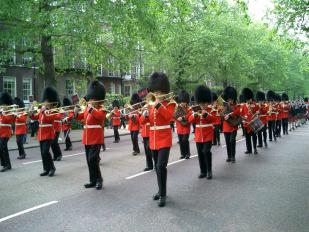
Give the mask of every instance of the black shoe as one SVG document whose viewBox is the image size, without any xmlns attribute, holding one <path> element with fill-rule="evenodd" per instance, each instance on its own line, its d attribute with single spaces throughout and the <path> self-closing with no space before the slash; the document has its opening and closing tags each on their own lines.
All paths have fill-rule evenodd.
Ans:
<svg viewBox="0 0 309 232">
<path fill-rule="evenodd" d="M 208 179 L 212 179 L 212 172 L 208 172 L 207 175 L 206 179 L 207 178 Z"/>
<path fill-rule="evenodd" d="M 64 151 L 71 151 L 72 149 L 72 147 L 67 147 L 69 148 L 65 148 Z"/>
<path fill-rule="evenodd" d="M 44 172 L 39 175 L 41 176 L 47 176 L 49 173 L 49 171 L 44 171 Z"/>
<path fill-rule="evenodd" d="M 144 169 L 144 172 L 153 170 L 153 168 L 148 168 L 148 167 Z"/>
<path fill-rule="evenodd" d="M 179 160 L 180 159 L 184 159 L 186 157 L 184 156 L 180 156 Z"/>
<path fill-rule="evenodd" d="M 20 155 L 22 156 L 18 156 L 17 159 L 25 159 L 26 155 Z"/>
<path fill-rule="evenodd" d="M 186 159 L 190 159 L 190 155 L 188 155 L 184 158 Z"/>
<path fill-rule="evenodd" d="M 152 200 L 156 200 L 155 201 L 160 199 L 159 193 L 157 193 L 152 197 L 154 199 Z"/>
<path fill-rule="evenodd" d="M 258 153 L 258 152 L 255 148 L 254 153 L 256 156 Z"/>
<path fill-rule="evenodd" d="M 118 142 L 120 141 L 116 140 L 112 143 L 120 143 Z"/>
<path fill-rule="evenodd" d="M 51 169 L 48 175 L 50 176 L 48 177 L 53 177 L 55 173 L 56 170 L 55 169 Z"/>
<path fill-rule="evenodd" d="M 231 162 L 231 159 L 229 158 L 225 161 L 227 162 Z"/>
<path fill-rule="evenodd" d="M 55 157 L 54 156 L 53 161 L 57 161 L 57 157 Z"/>
<path fill-rule="evenodd" d="M 61 161 L 62 157 L 63 156 L 58 156 L 60 157 L 57 157 L 56 161 Z"/>
<path fill-rule="evenodd" d="M 258 148 L 262 148 L 264 146 L 262 145 L 257 145 Z"/>
<path fill-rule="evenodd" d="M 202 173 L 197 177 L 200 179 L 207 177 L 206 176 L 206 174 Z"/>
<path fill-rule="evenodd" d="M 221 144 L 222 143 L 218 142 L 218 146 L 221 146 Z"/>
<path fill-rule="evenodd" d="M 166 203 L 166 197 L 165 196 L 163 197 L 162 195 L 159 199 L 158 206 L 160 207 L 164 207 Z"/>
<path fill-rule="evenodd" d="M 0 171 L 0 172 L 4 172 L 10 170 L 12 168 L 8 166 L 5 167 L 3 167 Z"/>
<path fill-rule="evenodd" d="M 265 142 L 264 145 L 266 148 L 268 146 L 267 142 Z"/>
<path fill-rule="evenodd" d="M 247 154 L 252 154 L 252 152 L 246 151 L 246 152 L 243 153 Z"/>
<path fill-rule="evenodd" d="M 235 158 L 232 158 L 231 161 L 233 163 L 237 162 L 236 161 Z"/>
<path fill-rule="evenodd" d="M 269 139 L 270 142 L 272 142 L 272 139 Z"/>
<path fill-rule="evenodd" d="M 96 183 L 88 183 L 83 186 L 86 188 L 91 188 L 96 187 Z"/>
<path fill-rule="evenodd" d="M 98 182 L 97 182 L 95 187 L 96 187 L 97 190 L 101 190 L 103 186 L 102 187 L 102 182 L 100 181 Z"/>
</svg>

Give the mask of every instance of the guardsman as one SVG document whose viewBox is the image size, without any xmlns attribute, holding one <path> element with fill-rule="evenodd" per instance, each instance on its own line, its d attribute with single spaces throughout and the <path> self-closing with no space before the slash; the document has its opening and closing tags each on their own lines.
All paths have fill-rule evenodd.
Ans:
<svg viewBox="0 0 309 232">
<path fill-rule="evenodd" d="M 159 191 L 153 196 L 153 200 L 159 200 L 158 205 L 160 207 L 164 207 L 166 202 L 166 193 L 167 171 L 167 167 L 170 151 L 172 144 L 172 130 L 170 124 L 171 119 L 174 115 L 174 111 L 176 104 L 174 100 L 169 97 L 170 89 L 170 84 L 168 78 L 165 73 L 159 72 L 154 72 L 150 77 L 148 86 L 150 91 L 155 97 L 155 101 L 151 104 L 149 103 L 149 115 L 148 119 L 150 123 L 150 146 L 155 164 Z M 147 110 L 143 113 L 147 114 Z"/>
<path fill-rule="evenodd" d="M 141 128 L 141 135 L 143 139 L 143 142 L 146 160 L 146 167 L 144 170 L 144 171 L 148 171 L 153 170 L 154 167 L 152 154 L 150 148 L 149 140 L 150 128 L 149 118 L 148 111 L 149 110 L 145 109 L 145 113 L 143 112 L 139 119 L 139 121 Z"/>
<path fill-rule="evenodd" d="M 119 143 L 120 140 L 119 131 L 118 131 L 121 124 L 121 113 L 119 109 L 120 105 L 118 100 L 114 100 L 112 103 L 113 109 L 111 113 L 112 127 L 113 125 L 114 135 L 114 143 Z"/>
<path fill-rule="evenodd" d="M 70 134 L 72 127 L 71 121 L 73 120 L 74 114 L 73 112 L 69 112 L 68 114 L 67 112 L 62 122 L 62 129 L 64 134 L 66 149 L 65 147 L 64 151 L 68 151 L 72 150 L 72 143 L 70 138 Z M 72 103 L 69 98 L 65 97 L 64 96 L 63 102 L 63 106 L 71 106 L 72 104 Z"/>
<path fill-rule="evenodd" d="M 18 147 L 19 155 L 17 158 L 18 159 L 25 159 L 26 155 L 23 144 L 24 144 L 24 139 L 27 133 L 27 123 L 26 125 L 27 119 L 27 114 L 21 111 L 16 113 L 15 124 L 15 128 L 16 142 Z M 16 97 L 14 100 L 14 104 L 18 105 L 19 108 L 23 108 L 25 107 L 24 102 L 20 99 Z"/>
<path fill-rule="evenodd" d="M 219 107 L 217 103 L 218 95 L 214 92 L 212 92 L 212 97 L 213 105 L 212 114 L 215 118 L 215 120 L 213 124 L 214 126 L 214 134 L 213 145 L 217 145 L 220 146 L 221 144 L 220 140 L 220 136 L 221 118 L 221 109 Z"/>
<path fill-rule="evenodd" d="M 281 129 L 283 113 L 281 98 L 281 95 L 280 94 L 276 94 L 276 107 L 277 111 L 276 126 L 276 137 L 280 138 L 281 136 Z"/>
<path fill-rule="evenodd" d="M 58 119 L 56 119 L 53 123 L 53 128 L 55 133 L 53 134 L 55 135 L 51 144 L 51 148 L 53 155 L 53 160 L 56 161 L 61 161 L 62 157 L 62 152 L 60 148 L 59 141 L 59 137 L 62 130 L 62 121 Z M 61 102 L 60 99 L 59 99 L 57 107 L 59 107 L 61 106 Z M 56 116 L 57 118 L 61 118 L 61 113 L 56 114 Z"/>
<path fill-rule="evenodd" d="M 269 111 L 269 107 L 267 103 L 266 105 L 265 98 L 265 93 L 261 91 L 257 91 L 256 95 L 256 99 L 259 105 L 259 118 L 262 122 L 264 126 L 263 127 L 258 133 L 258 143 L 257 147 L 263 147 L 263 141 L 266 148 L 268 146 L 267 141 L 267 112 Z"/>
<path fill-rule="evenodd" d="M 216 119 L 211 113 L 211 107 L 209 107 L 212 101 L 212 94 L 209 88 L 203 85 L 201 85 L 196 88 L 195 92 L 195 96 L 196 104 L 200 105 L 200 110 L 193 112 L 189 118 L 189 122 L 193 122 L 196 124 L 195 135 L 195 140 L 198 153 L 199 164 L 200 168 L 200 173 L 199 178 L 203 178 L 212 179 L 212 154 L 211 150 L 214 133 L 214 129 L 213 124 Z"/>
<path fill-rule="evenodd" d="M 254 102 L 254 96 L 252 90 L 248 88 L 244 88 L 242 91 L 242 95 L 243 95 L 246 102 L 247 103 L 243 105 L 243 111 L 242 111 L 244 119 L 244 127 L 246 131 L 245 135 L 246 141 L 246 146 L 247 150 L 246 150 L 245 154 L 252 154 L 252 143 L 253 141 L 253 146 L 254 154 L 258 154 L 257 149 L 257 136 L 249 125 L 249 122 L 254 119 L 257 114 L 259 110 L 259 109 L 258 105 Z"/>
<path fill-rule="evenodd" d="M 179 141 L 180 151 L 180 159 L 189 159 L 191 155 L 190 152 L 190 147 L 189 140 L 191 123 L 189 123 L 189 118 L 192 113 L 191 108 L 190 110 L 189 104 L 190 98 L 189 93 L 184 90 L 181 90 L 178 95 L 178 106 L 175 113 L 176 127 Z M 177 116 L 177 112 L 180 112 L 181 110 L 182 115 Z"/>
<path fill-rule="evenodd" d="M 283 135 L 288 135 L 288 131 L 289 115 L 291 108 L 289 101 L 289 98 L 287 94 L 285 93 L 283 93 L 282 96 L 282 123 Z"/>
<path fill-rule="evenodd" d="M 224 89 L 223 96 L 224 101 L 226 102 L 222 113 L 224 115 L 223 128 L 226 144 L 227 154 L 227 158 L 226 162 L 230 162 L 235 163 L 236 161 L 236 140 L 237 132 L 239 125 L 241 121 L 242 106 L 236 104 L 237 98 L 237 92 L 235 88 L 230 86 L 229 86 Z M 235 121 L 239 120 L 239 124 L 237 123 L 233 123 L 231 122 L 232 118 Z"/>
<path fill-rule="evenodd" d="M 269 107 L 268 116 L 268 127 L 269 141 L 272 142 L 274 138 L 274 141 L 276 141 L 275 124 L 277 116 L 277 114 L 275 106 L 275 102 L 274 102 L 276 95 L 272 90 L 269 90 L 267 93 L 267 99 Z"/>
<path fill-rule="evenodd" d="M 104 142 L 104 124 L 106 117 L 106 112 L 102 105 L 104 103 L 105 95 L 105 89 L 104 85 L 100 82 L 95 80 L 95 81 L 90 82 L 87 92 L 86 99 L 88 99 L 87 106 L 84 112 L 79 112 L 80 108 L 75 106 L 74 112 L 74 116 L 79 120 L 83 120 L 84 126 L 82 142 L 85 146 L 85 150 L 87 162 L 89 173 L 89 178 L 90 182 L 84 185 L 85 188 L 94 188 L 94 187 L 98 190 L 102 189 L 103 184 L 103 180 L 100 169 L 99 165 L 100 159 L 100 155 L 99 157 L 101 147 Z"/>
<path fill-rule="evenodd" d="M 40 144 L 40 148 L 43 166 L 43 171 L 39 176 L 50 176 L 50 177 L 54 176 L 56 169 L 50 152 L 50 148 L 53 140 L 55 137 L 55 133 L 53 129 L 53 121 L 61 119 L 61 115 L 57 114 L 50 114 L 49 111 L 50 110 L 59 102 L 58 92 L 52 87 L 46 87 L 43 92 L 42 100 L 43 104 L 38 114 L 33 114 L 35 113 L 30 111 L 30 115 L 31 119 L 39 121 L 39 128 L 37 137 Z"/>
<path fill-rule="evenodd" d="M 134 111 L 134 112 L 128 114 L 127 118 L 128 122 L 128 130 L 130 131 L 132 144 L 133 144 L 133 150 L 132 155 L 135 156 L 138 154 L 140 154 L 140 151 L 138 141 L 138 136 L 140 128 L 139 119 L 140 116 L 138 111 Z M 131 97 L 130 104 L 133 105 L 141 102 L 141 100 L 138 94 L 136 93 L 134 93 Z"/>
<path fill-rule="evenodd" d="M 12 135 L 12 125 L 11 125 L 15 120 L 15 116 L 13 116 L 10 112 L 6 113 L 6 110 L 5 106 L 9 106 L 13 104 L 13 100 L 12 97 L 7 93 L 5 92 L 1 94 L 0 99 L 0 105 L 1 105 L 0 110 L 0 152 L 1 166 L 3 167 L 0 171 L 4 172 L 11 169 L 11 165 L 8 148 L 8 142 L 10 138 Z M 3 106 L 5 108 L 1 108 Z"/>
</svg>

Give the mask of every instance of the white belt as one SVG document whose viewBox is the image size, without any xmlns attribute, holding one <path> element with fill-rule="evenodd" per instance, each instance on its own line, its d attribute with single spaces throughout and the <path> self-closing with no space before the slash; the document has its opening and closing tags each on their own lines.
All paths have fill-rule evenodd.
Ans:
<svg viewBox="0 0 309 232">
<path fill-rule="evenodd" d="M 50 124 L 39 124 L 39 127 L 52 127 L 54 125 Z"/>
<path fill-rule="evenodd" d="M 149 126 L 150 126 L 150 123 L 147 123 L 144 125 Z"/>
<path fill-rule="evenodd" d="M 166 125 L 162 126 L 154 126 L 150 127 L 150 130 L 155 130 L 170 129 L 171 128 L 170 125 Z"/>
<path fill-rule="evenodd" d="M 213 127 L 213 125 L 211 124 L 197 124 L 196 127 L 199 128 Z"/>
<path fill-rule="evenodd" d="M 113 119 L 120 119 L 120 117 L 113 117 Z"/>
<path fill-rule="evenodd" d="M 0 126 L 7 127 L 11 127 L 11 124 L 4 124 L 0 123 Z"/>
<path fill-rule="evenodd" d="M 15 123 L 15 126 L 19 126 L 26 125 L 26 123 Z"/>
<path fill-rule="evenodd" d="M 89 129 L 98 128 L 102 128 L 102 126 L 100 125 L 86 125 L 85 124 L 84 129 Z"/>
<path fill-rule="evenodd" d="M 260 115 L 260 117 L 265 117 L 269 115 L 267 115 Z"/>
<path fill-rule="evenodd" d="M 60 120 L 54 120 L 54 122 L 58 123 L 62 123 L 61 122 Z"/>
</svg>

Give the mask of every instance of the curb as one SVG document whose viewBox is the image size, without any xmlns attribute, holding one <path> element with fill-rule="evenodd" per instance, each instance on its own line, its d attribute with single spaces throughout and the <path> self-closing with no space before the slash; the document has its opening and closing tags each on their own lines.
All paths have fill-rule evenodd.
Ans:
<svg viewBox="0 0 309 232">
<path fill-rule="evenodd" d="M 25 151 L 27 149 L 36 148 L 40 146 L 38 145 L 34 145 L 32 146 L 24 147 Z M 130 133 L 123 133 L 125 134 L 121 134 L 118 136 L 123 136 L 130 135 Z M 9 151 L 15 151 L 19 149 L 17 148 L 13 148 L 11 149 L 7 150 Z M 73 143 L 80 142 L 83 140 L 79 139 L 81 140 L 77 140 L 71 141 Z M 110 138 L 115 136 L 113 135 L 109 135 L 107 136 L 103 137 L 105 138 Z M 65 144 L 65 142 L 61 142 L 58 144 Z"/>
</svg>

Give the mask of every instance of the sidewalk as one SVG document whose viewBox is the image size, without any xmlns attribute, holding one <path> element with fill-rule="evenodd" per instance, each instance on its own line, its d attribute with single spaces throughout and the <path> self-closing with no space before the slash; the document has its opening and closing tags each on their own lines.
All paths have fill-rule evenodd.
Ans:
<svg viewBox="0 0 309 232">
<path fill-rule="evenodd" d="M 27 136 L 27 142 L 28 143 L 24 144 L 24 148 L 26 148 L 39 147 L 39 143 L 36 136 L 31 138 L 29 133 Z M 80 142 L 82 138 L 82 133 L 84 132 L 80 129 L 76 130 L 72 130 L 70 134 L 71 141 L 74 142 Z M 11 150 L 17 150 L 16 137 L 14 134 L 10 139 L 8 143 L 8 149 Z M 114 136 L 113 129 L 105 128 L 104 132 L 105 134 L 105 138 L 112 137 Z M 130 134 L 128 130 L 126 129 L 119 129 L 119 132 L 120 136 Z M 62 132 L 59 139 L 59 143 L 62 144 L 64 143 L 64 136 L 63 132 Z"/>
</svg>

